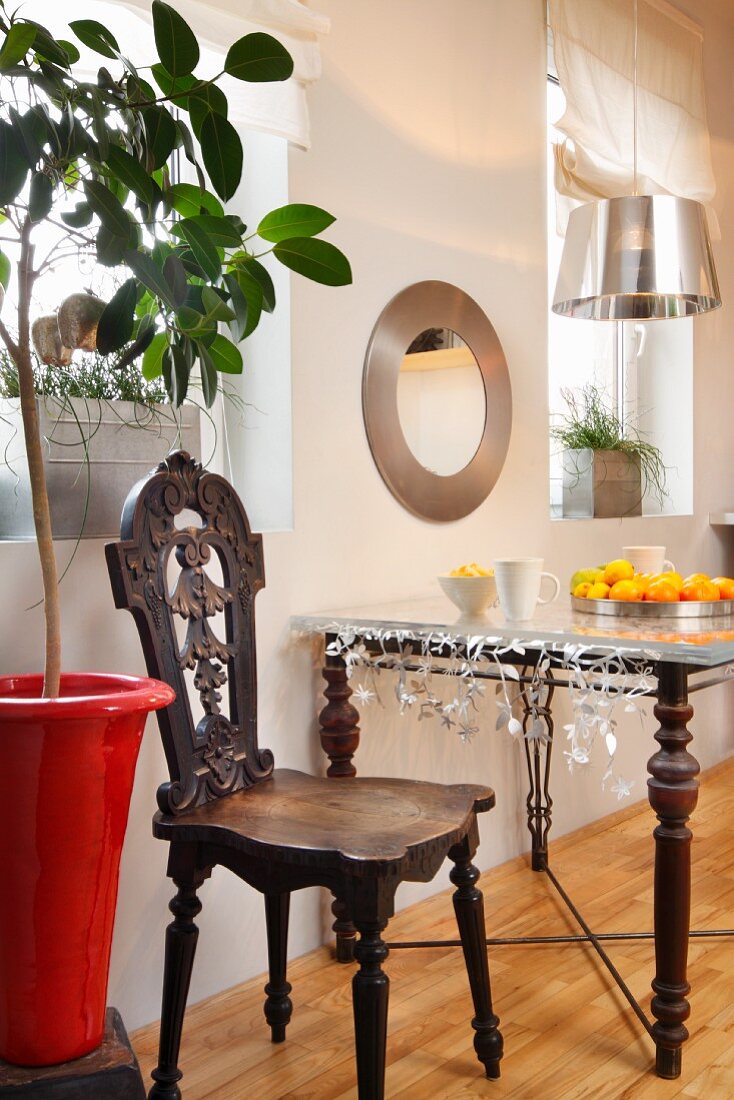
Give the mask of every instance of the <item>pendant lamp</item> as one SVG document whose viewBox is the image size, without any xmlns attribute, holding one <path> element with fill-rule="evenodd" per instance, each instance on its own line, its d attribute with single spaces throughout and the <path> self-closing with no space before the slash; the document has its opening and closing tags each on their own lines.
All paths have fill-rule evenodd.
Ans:
<svg viewBox="0 0 734 1100">
<path fill-rule="evenodd" d="M 668 195 L 637 195 L 637 102 L 638 0 L 634 0 L 634 41 L 633 118 L 634 125 L 633 194 L 584 204 L 571 212 L 552 307 L 557 315 L 590 320 L 646 320 L 696 316 L 721 306 L 721 300 L 704 205 L 694 200 Z"/>
</svg>

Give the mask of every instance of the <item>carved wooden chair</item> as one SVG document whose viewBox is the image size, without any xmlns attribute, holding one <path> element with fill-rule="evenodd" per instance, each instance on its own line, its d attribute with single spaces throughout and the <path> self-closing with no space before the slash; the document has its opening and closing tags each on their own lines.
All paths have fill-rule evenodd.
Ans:
<svg viewBox="0 0 734 1100">
<path fill-rule="evenodd" d="M 273 1042 L 283 1042 L 292 1010 L 286 973 L 287 934 L 290 892 L 309 886 L 328 887 L 358 931 L 355 955 L 360 967 L 352 979 L 359 1100 L 380 1100 L 384 1095 L 388 978 L 381 968 L 388 951 L 380 935 L 394 911 L 394 895 L 399 882 L 432 880 L 447 855 L 453 862 L 454 903 L 474 1004 L 474 1047 L 488 1077 L 498 1078 L 503 1043 L 491 1002 L 482 898 L 472 860 L 478 841 L 476 814 L 491 808 L 495 798 L 490 788 L 374 778 L 328 779 L 274 767 L 272 752 L 258 747 L 257 725 L 254 598 L 264 584 L 262 538 L 251 531 L 242 505 L 231 486 L 179 450 L 130 493 L 122 516 L 122 541 L 105 547 L 116 606 L 133 612 L 150 674 L 169 683 L 176 689 L 176 701 L 157 715 L 171 779 L 159 788 L 153 834 L 170 843 L 168 874 L 178 889 L 170 905 L 174 918 L 167 928 L 159 1058 L 149 1098 L 180 1098 L 179 1046 L 198 932 L 194 919 L 202 908 L 196 893 L 215 865 L 224 865 L 264 895 L 270 970 L 264 1011 Z M 204 715 L 196 722 L 192 714 L 191 695 L 198 695 Z M 220 709 L 226 688 L 228 717 Z"/>
</svg>

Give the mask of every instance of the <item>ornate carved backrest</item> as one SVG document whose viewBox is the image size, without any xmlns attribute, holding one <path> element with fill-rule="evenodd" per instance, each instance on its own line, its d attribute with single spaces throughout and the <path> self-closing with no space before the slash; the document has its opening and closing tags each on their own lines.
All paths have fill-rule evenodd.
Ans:
<svg viewBox="0 0 734 1100">
<path fill-rule="evenodd" d="M 243 507 L 232 486 L 221 477 L 208 472 L 184 451 L 172 452 L 149 477 L 132 488 L 123 510 L 120 542 L 107 544 L 106 555 L 116 606 L 132 611 L 140 636 L 149 674 L 170 684 L 176 690 L 176 701 L 157 714 L 171 780 L 158 789 L 158 804 L 164 813 L 176 814 L 249 786 L 269 776 L 274 766 L 271 752 L 258 749 L 254 597 L 264 585 L 262 537 L 252 533 Z M 204 715 L 195 722 L 190 695 L 197 695 Z M 196 514 L 197 523 L 186 524 L 186 511 Z M 228 715 L 222 713 L 223 691 Z"/>
</svg>

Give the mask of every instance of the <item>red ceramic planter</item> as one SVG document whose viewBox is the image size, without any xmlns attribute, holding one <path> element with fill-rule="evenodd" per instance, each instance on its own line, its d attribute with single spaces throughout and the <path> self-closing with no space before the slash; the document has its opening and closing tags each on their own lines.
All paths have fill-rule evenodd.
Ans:
<svg viewBox="0 0 734 1100">
<path fill-rule="evenodd" d="M 63 676 L 59 699 L 41 699 L 42 676 L 0 677 L 0 743 L 3 761 L 0 776 L 0 1059 L 19 1065 L 38 1066 L 73 1060 L 93 1050 L 102 1040 L 120 857 L 127 821 L 135 767 L 147 713 L 167 705 L 175 698 L 171 688 L 154 680 L 111 675 L 75 673 Z"/>
</svg>

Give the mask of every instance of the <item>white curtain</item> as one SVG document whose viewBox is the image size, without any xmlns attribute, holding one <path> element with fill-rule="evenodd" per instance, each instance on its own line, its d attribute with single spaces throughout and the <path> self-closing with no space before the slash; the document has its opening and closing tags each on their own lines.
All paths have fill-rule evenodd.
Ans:
<svg viewBox="0 0 734 1100">
<path fill-rule="evenodd" d="M 257 31 L 270 33 L 286 47 L 294 60 L 294 74 L 288 81 L 263 84 L 251 84 L 224 77 L 221 84 L 230 102 L 232 121 L 241 126 L 280 135 L 302 148 L 310 147 L 306 87 L 321 76 L 319 36 L 329 32 L 330 20 L 308 8 L 298 0 L 175 0 L 174 5 L 193 29 L 207 53 L 221 56 L 232 42 L 245 34 Z M 150 20 L 151 0 L 113 0 L 146 17 Z"/>
<path fill-rule="evenodd" d="M 205 76 L 221 72 L 223 55 L 234 41 L 246 34 L 257 31 L 272 34 L 287 48 L 294 60 L 294 74 L 287 82 L 252 84 L 226 77 L 220 83 L 230 102 L 230 118 L 238 127 L 263 131 L 283 137 L 303 148 L 309 148 L 309 125 L 306 92 L 308 86 L 319 78 L 321 71 L 319 36 L 329 32 L 329 19 L 311 10 L 298 0 L 172 0 L 173 5 L 192 27 L 202 47 L 202 60 L 196 71 Z M 151 0 L 75 0 L 69 5 L 60 4 L 57 0 L 26 0 L 22 13 L 43 22 L 58 37 L 74 39 L 66 26 L 70 20 L 94 19 L 105 24 L 115 35 L 124 54 L 128 52 L 132 61 L 151 63 L 156 59 L 151 53 L 152 39 Z M 93 75 L 106 60 L 77 43 L 81 53 L 80 67 Z"/>
<path fill-rule="evenodd" d="M 549 0 L 549 13 L 557 71 L 566 100 L 566 111 L 556 125 L 566 139 L 555 146 L 555 183 L 559 197 L 559 229 L 563 228 L 570 206 L 583 202 L 633 193 L 634 134 L 633 88 L 634 66 L 634 0 Z M 700 27 L 663 0 L 638 0 L 638 44 L 637 193 L 666 193 L 710 203 L 715 193 L 703 80 L 703 41 Z M 717 228 L 715 216 L 708 207 L 714 233 Z"/>
</svg>

